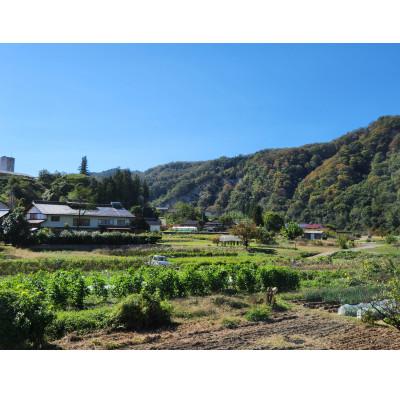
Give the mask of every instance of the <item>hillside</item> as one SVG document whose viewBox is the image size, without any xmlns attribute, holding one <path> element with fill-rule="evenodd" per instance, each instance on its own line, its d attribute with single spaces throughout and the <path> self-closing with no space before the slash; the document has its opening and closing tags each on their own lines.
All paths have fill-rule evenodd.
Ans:
<svg viewBox="0 0 400 400">
<path fill-rule="evenodd" d="M 223 157 L 216 160 L 200 162 L 177 162 L 159 166 L 144 172 L 144 176 L 149 186 L 152 200 L 157 205 L 171 205 L 178 201 L 189 201 L 203 208 L 221 212 L 225 210 L 239 210 L 247 212 L 256 204 L 260 204 L 266 209 L 287 212 L 290 217 L 297 220 L 330 223 L 342 228 L 397 228 L 400 224 L 400 213 L 398 209 L 398 198 L 400 186 L 400 116 L 389 116 L 380 118 L 366 128 L 356 130 L 328 143 L 306 145 L 301 147 L 269 150 L 264 150 L 251 155 L 231 158 Z"/>
</svg>

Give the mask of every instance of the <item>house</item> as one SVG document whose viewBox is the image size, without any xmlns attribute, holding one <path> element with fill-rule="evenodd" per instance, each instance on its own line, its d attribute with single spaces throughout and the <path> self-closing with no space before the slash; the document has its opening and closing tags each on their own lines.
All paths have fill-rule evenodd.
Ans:
<svg viewBox="0 0 400 400">
<path fill-rule="evenodd" d="M 176 232 L 187 233 L 194 233 L 198 232 L 198 228 L 197 226 L 183 225 L 174 225 L 171 229 Z"/>
<path fill-rule="evenodd" d="M 219 242 L 220 242 L 222 246 L 231 245 L 236 246 L 234 245 L 239 245 L 243 242 L 242 241 L 238 236 L 234 235 L 221 235 L 219 238 Z"/>
<path fill-rule="evenodd" d="M 224 225 L 221 223 L 217 221 L 214 221 L 210 222 L 206 222 L 204 225 L 203 229 L 208 232 L 220 232 L 224 230 Z"/>
<path fill-rule="evenodd" d="M 134 215 L 124 208 L 120 202 L 113 202 L 109 205 L 96 205 L 90 206 L 86 204 L 82 204 L 66 202 L 34 201 L 26 216 L 29 223 L 34 227 L 44 227 L 56 230 L 61 230 L 67 227 L 74 229 L 78 228 L 89 230 L 130 230 Z"/>
<path fill-rule="evenodd" d="M 199 225 L 197 221 L 193 220 L 187 220 L 180 224 L 176 224 L 171 228 L 173 231 L 185 233 L 193 233 L 198 232 L 199 228 Z"/>
<path fill-rule="evenodd" d="M 304 229 L 304 233 L 303 237 L 306 239 L 311 240 L 320 240 L 324 238 L 325 236 L 324 232 L 322 230 L 312 229 Z"/>
<path fill-rule="evenodd" d="M 150 231 L 151 232 L 160 232 L 161 230 L 161 223 L 160 219 L 156 218 L 145 218 L 146 223 L 149 225 Z"/>
<path fill-rule="evenodd" d="M 2 218 L 6 216 L 9 212 L 10 211 L 8 206 L 1 202 L 0 203 L 0 220 L 1 222 Z"/>
</svg>

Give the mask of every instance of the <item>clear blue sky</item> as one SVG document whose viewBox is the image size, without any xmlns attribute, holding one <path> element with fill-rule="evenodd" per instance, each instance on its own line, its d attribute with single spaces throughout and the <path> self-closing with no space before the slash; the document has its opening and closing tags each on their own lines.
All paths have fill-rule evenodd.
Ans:
<svg viewBox="0 0 400 400">
<path fill-rule="evenodd" d="M 266 148 L 295 146 L 308 143 L 327 141 L 349 131 L 366 125 L 381 115 L 400 114 L 400 45 L 238 45 L 0 45 L 0 155 L 16 156 L 16 171 L 35 174 L 41 169 L 72 172 L 77 170 L 82 155 L 87 155 L 91 171 L 100 171 L 118 166 L 142 170 L 165 162 L 200 160 L 251 153 Z"/>
</svg>

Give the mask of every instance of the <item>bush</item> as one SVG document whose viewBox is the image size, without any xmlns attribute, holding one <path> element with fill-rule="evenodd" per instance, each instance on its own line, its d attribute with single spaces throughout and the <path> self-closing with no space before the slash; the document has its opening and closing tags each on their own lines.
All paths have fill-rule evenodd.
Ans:
<svg viewBox="0 0 400 400">
<path fill-rule="evenodd" d="M 244 291 L 250 293 L 254 293 L 256 289 L 257 280 L 256 277 L 256 270 L 254 267 L 250 266 L 243 266 L 237 271 L 236 276 L 236 285 L 239 291 Z"/>
<path fill-rule="evenodd" d="M 64 311 L 58 312 L 56 317 L 52 323 L 48 328 L 47 332 L 50 337 L 55 339 L 62 337 L 67 334 L 72 332 L 83 333 L 87 333 L 99 329 L 103 329 L 110 325 L 110 316 L 113 309 L 107 307 L 93 309 L 76 311 Z"/>
<path fill-rule="evenodd" d="M 45 332 L 46 328 L 52 321 L 54 317 L 43 297 L 40 293 L 24 291 L 19 292 L 11 290 L 0 290 L 0 349 L 19 349 L 32 347 L 37 348 L 41 347 L 45 342 Z"/>
<path fill-rule="evenodd" d="M 225 328 L 232 329 L 236 329 L 240 324 L 240 320 L 237 318 L 224 318 L 221 323 L 221 325 Z"/>
<path fill-rule="evenodd" d="M 23 245 L 27 243 L 30 239 L 31 235 L 30 230 L 30 226 L 25 217 L 25 212 L 23 207 L 18 206 L 13 209 L 9 214 L 4 217 L 0 224 L 0 234 L 1 238 L 4 242 L 9 243 L 15 246 Z"/>
<path fill-rule="evenodd" d="M 112 324 L 116 327 L 121 327 L 128 330 L 139 330 L 149 328 L 156 328 L 167 325 L 171 323 L 171 306 L 164 301 L 161 301 L 159 296 L 155 295 L 143 294 L 134 294 L 129 296 L 115 307 L 116 308 L 111 317 Z"/>
<path fill-rule="evenodd" d="M 268 306 L 264 305 L 260 305 L 250 309 L 245 315 L 247 320 L 252 322 L 267 321 L 270 317 L 271 312 L 271 308 Z"/>
<path fill-rule="evenodd" d="M 294 290 L 298 288 L 300 280 L 297 272 L 287 267 L 260 267 L 258 270 L 258 281 L 262 289 L 266 289 L 268 287 L 277 287 L 279 291 Z"/>
<path fill-rule="evenodd" d="M 41 244 L 63 245 L 68 244 L 101 245 L 124 245 L 133 244 L 137 245 L 150 244 L 155 244 L 161 240 L 161 236 L 157 234 L 148 234 L 138 235 L 126 232 L 106 232 L 102 233 L 98 231 L 87 231 L 83 230 L 75 231 L 65 230 L 59 233 L 55 233 L 50 231 L 39 230 L 32 238 L 34 243 Z"/>
</svg>

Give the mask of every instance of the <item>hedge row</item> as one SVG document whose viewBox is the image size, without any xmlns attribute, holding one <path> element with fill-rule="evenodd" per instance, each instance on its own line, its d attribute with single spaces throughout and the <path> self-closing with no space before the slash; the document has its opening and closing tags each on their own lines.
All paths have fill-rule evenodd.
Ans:
<svg viewBox="0 0 400 400">
<path fill-rule="evenodd" d="M 117 270 L 126 269 L 132 267 L 141 267 L 144 263 L 143 258 L 137 257 L 114 257 L 101 256 L 97 257 L 89 257 L 85 258 L 81 257 L 49 258 L 23 259 L 8 259 L 4 260 L 0 259 L 0 276 L 9 275 L 14 275 L 20 273 L 29 273 L 41 270 L 52 272 L 61 269 L 78 269 L 83 271 L 98 270 L 96 271 L 107 270 Z"/>
<path fill-rule="evenodd" d="M 276 286 L 281 291 L 293 290 L 299 287 L 299 274 L 290 268 L 284 267 L 248 265 L 236 266 L 222 266 L 184 267 L 180 269 L 153 267 L 148 266 L 121 271 L 107 272 L 93 272 L 86 275 L 80 270 L 59 270 L 53 273 L 42 271 L 31 274 L 21 274 L 2 279 L 0 283 L 0 288 L 11 289 L 17 288 L 29 291 L 40 291 L 53 306 L 59 309 L 83 309 L 85 300 L 89 295 L 93 295 L 105 301 L 110 297 L 117 298 L 122 298 L 134 293 L 156 294 L 164 299 L 194 295 L 200 296 L 215 293 L 229 293 L 244 292 L 251 293 L 264 290 L 270 286 Z"/>
<path fill-rule="evenodd" d="M 58 233 L 45 229 L 40 230 L 32 236 L 32 242 L 35 244 L 49 244 L 54 245 L 77 244 L 81 244 L 90 245 L 94 244 L 99 245 L 126 245 L 131 244 L 136 245 L 151 244 L 155 244 L 161 240 L 161 236 L 157 234 L 145 234 L 139 235 L 126 232 L 104 232 L 104 233 L 97 231 L 78 231 L 64 230 Z"/>
</svg>

